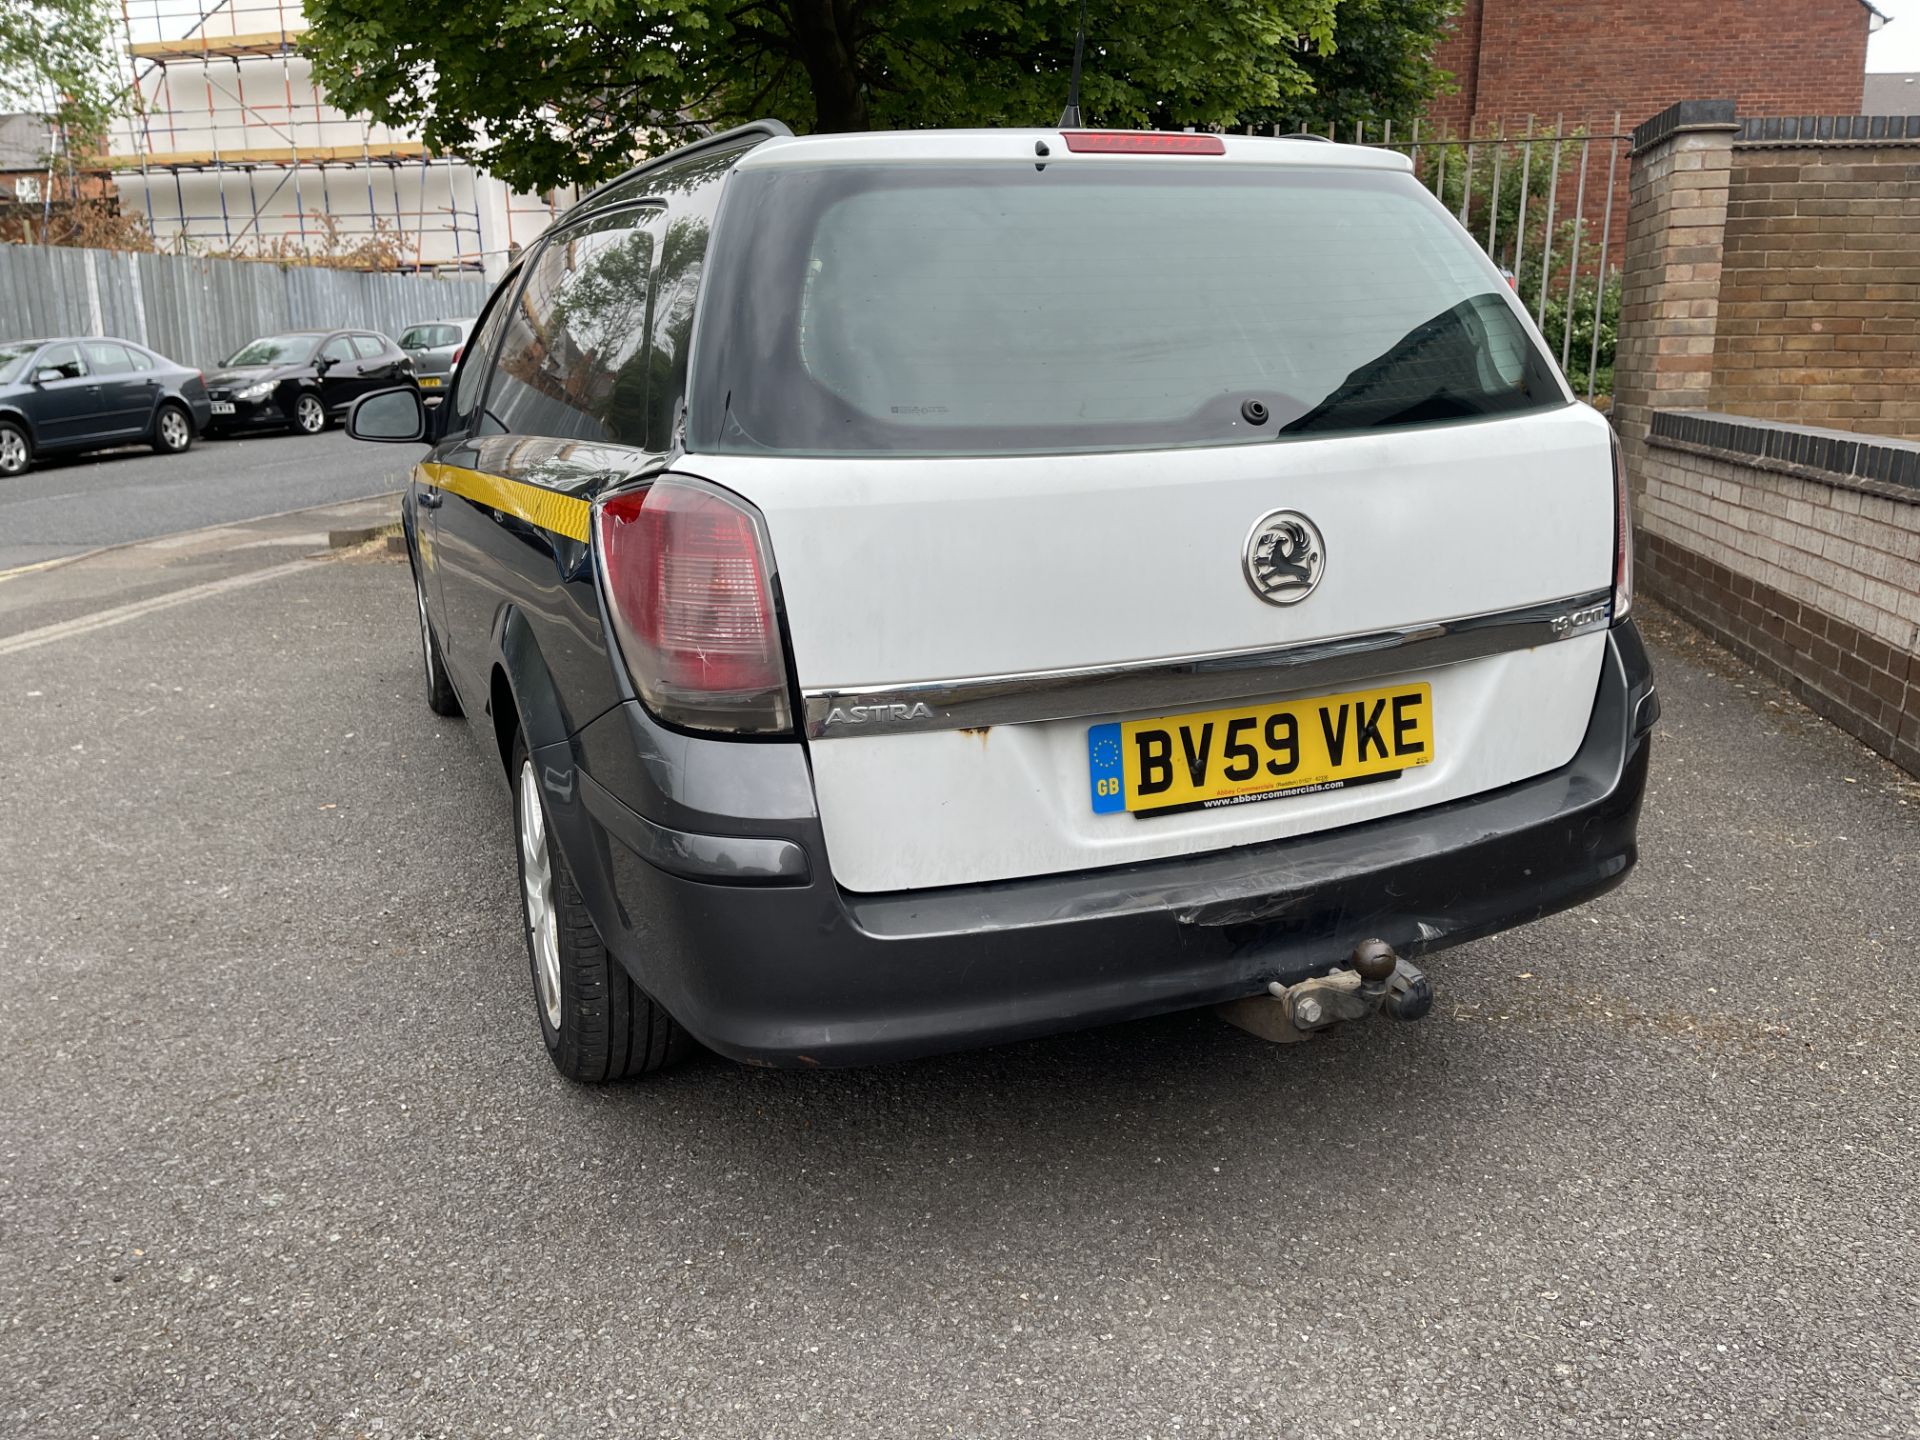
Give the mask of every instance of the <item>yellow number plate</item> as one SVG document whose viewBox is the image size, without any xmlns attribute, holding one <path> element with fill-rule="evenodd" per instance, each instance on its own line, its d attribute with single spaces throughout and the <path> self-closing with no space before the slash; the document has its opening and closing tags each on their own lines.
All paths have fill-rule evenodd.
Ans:
<svg viewBox="0 0 1920 1440">
<path fill-rule="evenodd" d="M 442 386 L 442 381 L 441 377 L 419 377 L 418 383 L 423 388 L 437 388 Z"/>
<path fill-rule="evenodd" d="M 1092 808 L 1097 813 L 1129 812 L 1140 815 L 1242 804 L 1385 781 L 1432 760 L 1434 752 L 1430 685 L 1421 683 L 1286 702 L 1094 726 L 1088 733 Z"/>
</svg>

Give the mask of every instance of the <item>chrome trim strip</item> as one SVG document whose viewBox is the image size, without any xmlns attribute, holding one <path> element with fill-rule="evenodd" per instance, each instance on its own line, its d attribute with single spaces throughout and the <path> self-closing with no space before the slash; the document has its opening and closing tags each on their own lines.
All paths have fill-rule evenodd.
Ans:
<svg viewBox="0 0 1920 1440">
<path fill-rule="evenodd" d="M 1267 648 L 1109 666 L 865 688 L 811 690 L 803 693 L 806 734 L 816 740 L 1070 719 L 1162 709 L 1175 711 L 1369 679 L 1397 672 L 1430 669 L 1551 643 L 1608 628 L 1612 620 L 1611 590 L 1603 589 L 1541 603 L 1403 629 Z M 875 706 L 886 707 L 884 718 L 869 714 Z"/>
</svg>

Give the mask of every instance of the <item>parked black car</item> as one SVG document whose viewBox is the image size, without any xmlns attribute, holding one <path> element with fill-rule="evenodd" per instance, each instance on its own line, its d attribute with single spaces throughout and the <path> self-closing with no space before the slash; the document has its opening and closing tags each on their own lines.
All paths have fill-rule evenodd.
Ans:
<svg viewBox="0 0 1920 1440">
<path fill-rule="evenodd" d="M 373 332 L 312 330 L 256 338 L 229 356 L 207 380 L 213 415 L 210 428 L 214 434 L 259 427 L 282 427 L 306 434 L 320 433 L 330 421 L 340 419 L 355 399 L 374 389 L 416 383 L 413 362 L 390 338 Z"/>
<path fill-rule="evenodd" d="M 97 449 L 146 441 L 161 453 L 185 452 L 210 418 L 209 394 L 200 373 L 132 342 L 118 339 L 73 337 L 0 341 L 0 478 L 21 475 L 36 455 Z"/>
</svg>

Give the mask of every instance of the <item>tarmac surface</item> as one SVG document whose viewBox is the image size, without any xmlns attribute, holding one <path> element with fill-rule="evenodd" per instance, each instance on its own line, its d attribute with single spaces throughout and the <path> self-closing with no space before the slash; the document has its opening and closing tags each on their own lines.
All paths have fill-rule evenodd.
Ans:
<svg viewBox="0 0 1920 1440">
<path fill-rule="evenodd" d="M 1911 1436 L 1920 1432 L 1920 1076 L 1911 961 L 1920 930 L 1920 787 L 1658 612 L 1645 614 L 1664 702 L 1638 872 L 1599 903 L 1432 959 L 1435 1013 L 1279 1049 L 1197 1013 L 876 1070 L 777 1073 L 705 1057 L 652 1080 L 592 1091 L 560 1080 L 540 1049 L 514 894 L 508 803 L 480 737 L 425 710 L 405 561 L 371 554 L 312 562 L 311 528 L 290 519 L 284 546 L 228 540 L 213 591 L 206 568 L 124 550 L 0 583 L 0 1269 L 0 1434 L 27 1436 L 1445 1436 Z"/>
<path fill-rule="evenodd" d="M 160 456 L 144 445 L 76 457 L 49 457 L 38 461 L 25 475 L 0 482 L 0 571 L 110 545 L 240 521 L 265 514 L 345 501 L 398 490 L 419 451 L 411 447 L 357 443 L 336 428 L 315 436 L 267 432 L 210 440 L 203 437 L 184 455 Z"/>
</svg>

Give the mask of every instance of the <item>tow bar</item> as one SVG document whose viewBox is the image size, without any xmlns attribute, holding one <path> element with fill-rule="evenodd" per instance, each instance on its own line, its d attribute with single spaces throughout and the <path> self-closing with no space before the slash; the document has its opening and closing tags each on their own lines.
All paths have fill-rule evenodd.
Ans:
<svg viewBox="0 0 1920 1440">
<path fill-rule="evenodd" d="M 1369 938 L 1356 947 L 1345 967 L 1290 985 L 1272 982 L 1266 996 L 1253 996 L 1216 1007 L 1221 1019 L 1274 1043 L 1297 1043 L 1342 1021 L 1364 1019 L 1382 1010 L 1396 1020 L 1414 1021 L 1429 1013 L 1433 995 L 1426 974 L 1397 954 L 1387 941 Z"/>
</svg>

